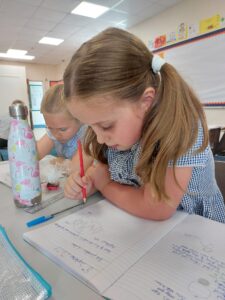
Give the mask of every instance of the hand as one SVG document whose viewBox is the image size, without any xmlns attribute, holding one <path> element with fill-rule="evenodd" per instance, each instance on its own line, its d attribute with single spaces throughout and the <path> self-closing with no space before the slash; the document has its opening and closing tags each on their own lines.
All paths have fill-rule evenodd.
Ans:
<svg viewBox="0 0 225 300">
<path fill-rule="evenodd" d="M 82 179 L 78 171 L 77 171 L 73 173 L 67 178 L 64 188 L 64 193 L 67 198 L 69 198 L 79 200 L 83 199 L 82 191 L 82 187 L 85 187 L 86 189 L 87 195 L 88 195 L 92 192 L 93 188 L 93 184 L 91 178 L 88 176 L 83 176 Z"/>
<path fill-rule="evenodd" d="M 90 171 L 89 175 L 91 178 L 95 188 L 101 192 L 105 187 L 105 186 L 111 182 L 110 174 L 109 172 L 108 165 L 98 162 L 92 167 L 91 173 Z"/>
</svg>

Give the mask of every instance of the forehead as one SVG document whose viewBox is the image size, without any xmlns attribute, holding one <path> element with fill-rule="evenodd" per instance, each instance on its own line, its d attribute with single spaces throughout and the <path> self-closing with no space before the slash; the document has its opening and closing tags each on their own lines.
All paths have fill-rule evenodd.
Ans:
<svg viewBox="0 0 225 300">
<path fill-rule="evenodd" d="M 61 112 L 63 113 L 48 113 L 44 114 L 45 121 L 48 126 L 52 125 L 53 126 L 61 127 L 66 125 L 72 122 L 74 122 L 74 119 L 69 114 L 65 113 Z"/>
<path fill-rule="evenodd" d="M 103 97 L 101 98 L 93 98 L 86 100 L 78 99 L 74 99 L 68 102 L 67 106 L 71 114 L 76 118 L 82 122 L 88 124 L 93 124 L 110 120 L 115 118 L 122 113 L 123 110 L 129 107 L 129 102 L 124 100 L 119 101 L 109 97 Z"/>
</svg>

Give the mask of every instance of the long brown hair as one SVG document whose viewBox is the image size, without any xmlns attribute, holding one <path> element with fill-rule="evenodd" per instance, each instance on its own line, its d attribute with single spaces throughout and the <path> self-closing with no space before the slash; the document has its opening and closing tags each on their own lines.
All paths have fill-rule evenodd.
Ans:
<svg viewBox="0 0 225 300">
<path fill-rule="evenodd" d="M 91 101 L 92 96 L 110 95 L 119 102 L 124 101 L 138 101 L 147 87 L 153 87 L 156 91 L 153 104 L 147 113 L 144 120 L 142 134 L 140 142 L 142 149 L 141 155 L 136 170 L 144 183 L 150 183 L 156 195 L 159 199 L 163 197 L 168 199 L 165 190 L 165 176 L 168 163 L 173 160 L 173 168 L 178 158 L 189 150 L 196 140 L 200 123 L 203 128 L 204 136 L 202 146 L 197 151 L 201 152 L 208 144 L 208 131 L 202 106 L 194 92 L 182 78 L 172 65 L 165 63 L 160 70 L 160 75 L 154 73 L 151 67 L 153 55 L 144 44 L 135 36 L 123 30 L 115 28 L 109 28 L 82 45 L 72 58 L 64 73 L 64 91 L 67 101 L 73 101 L 73 96 L 78 96 L 81 101 Z M 105 163 L 104 152 L 106 145 L 98 145 L 96 135 L 90 127 L 85 138 L 85 151 Z"/>
</svg>

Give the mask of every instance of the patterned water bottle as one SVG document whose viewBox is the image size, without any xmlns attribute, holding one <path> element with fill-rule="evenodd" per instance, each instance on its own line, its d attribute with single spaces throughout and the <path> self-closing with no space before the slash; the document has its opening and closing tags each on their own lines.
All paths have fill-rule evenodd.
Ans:
<svg viewBox="0 0 225 300">
<path fill-rule="evenodd" d="M 27 106 L 20 100 L 15 100 L 9 107 L 9 111 L 11 118 L 11 122 L 9 135 L 8 142 L 8 153 L 12 186 L 13 196 L 16 207 L 23 207 L 32 206 L 41 203 L 41 187 L 39 171 L 39 164 L 37 156 L 37 152 L 36 143 L 34 137 L 33 132 L 30 127 L 27 120 L 28 112 Z"/>
</svg>

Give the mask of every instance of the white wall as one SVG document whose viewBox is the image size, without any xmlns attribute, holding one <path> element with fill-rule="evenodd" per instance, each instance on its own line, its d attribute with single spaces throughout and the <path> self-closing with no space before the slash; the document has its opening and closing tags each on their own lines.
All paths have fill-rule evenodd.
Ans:
<svg viewBox="0 0 225 300">
<path fill-rule="evenodd" d="M 177 29 L 178 25 L 182 22 L 189 24 L 194 23 L 199 23 L 200 20 L 204 19 L 209 18 L 216 14 L 219 14 L 224 17 L 225 15 L 225 0 L 185 0 L 160 14 L 139 24 L 135 27 L 129 28 L 129 31 L 137 35 L 148 45 L 148 41 L 154 39 L 155 37 Z M 210 108 L 206 107 L 205 110 L 206 115 L 209 126 L 218 125 L 225 126 L 225 108 Z M 224 85 L 225 88 L 225 82 Z"/>
<path fill-rule="evenodd" d="M 24 81 L 21 87 L 23 90 L 23 94 L 20 93 L 13 96 L 13 100 L 19 98 L 25 101 L 28 106 L 28 96 L 26 83 L 26 79 L 37 81 L 42 81 L 43 85 L 44 93 L 49 87 L 49 81 L 53 80 L 54 81 L 61 80 L 62 76 L 65 66 L 63 65 L 58 65 L 36 64 L 19 62 L 11 61 L 13 62 L 0 61 L 0 69 L 16 70 L 22 68 L 24 73 L 23 75 Z M 1 89 L 0 105 L 1 105 L 1 115 L 8 115 L 9 97 L 3 97 L 3 90 Z M 45 133 L 45 129 L 40 128 L 34 130 L 34 133 L 37 140 Z M 17 92 L 14 90 L 10 90 L 10 85 L 5 92 L 7 95 L 7 90 L 9 91 L 8 94 L 12 94 L 12 92 Z"/>
<path fill-rule="evenodd" d="M 9 114 L 9 105 L 11 105 L 13 101 L 17 99 L 23 101 L 28 107 L 28 96 L 27 91 L 26 76 L 25 67 L 21 66 L 0 65 L 0 101 L 1 109 L 0 114 L 4 116 Z"/>
<path fill-rule="evenodd" d="M 53 80 L 53 81 L 62 79 L 61 74 L 61 73 L 57 70 L 61 68 L 57 65 L 37 64 L 18 62 L 13 62 L 0 61 L 0 66 L 3 65 L 21 66 L 25 67 L 26 74 L 26 78 L 30 80 L 39 81 L 43 81 L 44 91 L 48 89 L 49 85 L 49 81 Z"/>
</svg>

